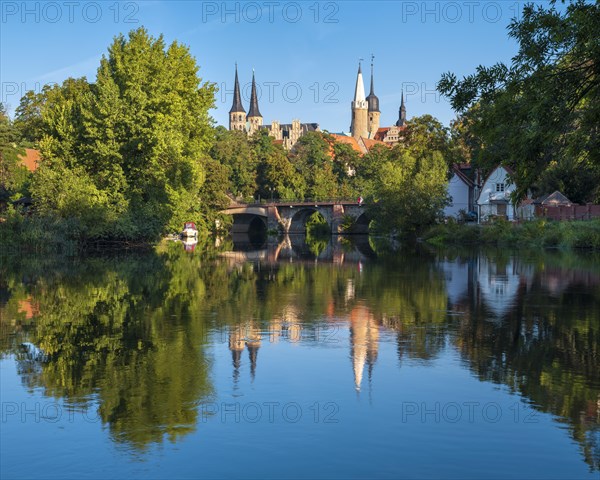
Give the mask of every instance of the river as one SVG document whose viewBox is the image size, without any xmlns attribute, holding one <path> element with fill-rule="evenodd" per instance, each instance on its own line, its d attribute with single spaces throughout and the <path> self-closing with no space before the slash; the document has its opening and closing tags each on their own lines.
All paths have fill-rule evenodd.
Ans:
<svg viewBox="0 0 600 480">
<path fill-rule="evenodd" d="M 600 257 L 588 253 L 462 249 L 398 248 L 370 238 L 306 241 L 300 236 L 271 243 L 226 241 L 192 246 L 170 241 L 149 252 L 116 252 L 75 257 L 0 256 L 0 387 L 2 410 L 0 441 L 0 477 L 5 478 L 366 478 L 598 478 L 600 467 Z"/>
</svg>

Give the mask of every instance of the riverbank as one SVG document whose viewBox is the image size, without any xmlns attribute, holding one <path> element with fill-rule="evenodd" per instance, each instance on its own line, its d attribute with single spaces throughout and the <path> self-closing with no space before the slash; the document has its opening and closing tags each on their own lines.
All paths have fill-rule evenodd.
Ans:
<svg viewBox="0 0 600 480">
<path fill-rule="evenodd" d="M 153 248 L 160 239 L 149 239 L 127 235 L 117 231 L 112 235 L 90 236 L 86 230 L 76 219 L 65 219 L 55 216 L 28 216 L 12 212 L 0 217 L 0 243 L 3 253 L 33 253 L 73 255 L 82 251 L 121 249 L 144 249 Z"/>
<path fill-rule="evenodd" d="M 577 249 L 587 249 L 600 250 L 600 220 L 582 221 L 555 221 L 539 220 L 522 223 L 516 223 L 500 220 L 488 225 L 478 225 L 460 224 L 453 222 L 433 226 L 422 236 L 423 240 L 431 244 L 439 246 L 456 245 L 481 245 L 523 247 Z"/>
</svg>

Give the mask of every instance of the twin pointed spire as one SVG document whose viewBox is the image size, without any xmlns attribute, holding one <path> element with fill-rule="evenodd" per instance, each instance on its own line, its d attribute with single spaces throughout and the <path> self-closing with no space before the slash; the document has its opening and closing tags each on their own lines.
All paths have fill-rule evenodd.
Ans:
<svg viewBox="0 0 600 480">
<path fill-rule="evenodd" d="M 245 113 L 245 109 L 243 107 L 241 100 L 240 90 L 238 76 L 237 65 L 236 61 L 235 68 L 235 76 L 234 91 L 234 95 L 232 107 L 229 113 Z"/>
<path fill-rule="evenodd" d="M 256 85 L 254 71 L 253 69 L 252 84 L 250 103 L 250 107 L 248 113 L 248 117 L 263 117 L 260 113 L 258 105 L 258 101 L 256 89 Z"/>
<path fill-rule="evenodd" d="M 237 67 L 237 62 L 235 68 L 235 73 L 234 92 L 233 103 L 229 113 L 246 113 L 242 103 L 239 83 Z M 262 117 L 259 110 L 258 103 L 258 98 L 256 88 L 255 76 L 253 69 L 252 86 L 251 93 L 250 106 L 247 117 Z"/>
</svg>

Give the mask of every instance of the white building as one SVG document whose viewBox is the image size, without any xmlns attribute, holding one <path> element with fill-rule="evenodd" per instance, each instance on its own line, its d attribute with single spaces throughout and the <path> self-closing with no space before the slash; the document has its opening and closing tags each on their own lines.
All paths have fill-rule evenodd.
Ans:
<svg viewBox="0 0 600 480">
<path fill-rule="evenodd" d="M 511 199 L 511 194 L 516 188 L 514 183 L 509 183 L 509 171 L 507 167 L 497 166 L 489 175 L 483 183 L 477 200 L 478 212 L 478 217 L 480 222 L 489 220 L 493 216 L 505 217 L 509 221 L 515 220 L 515 206 Z"/>
<path fill-rule="evenodd" d="M 474 193 L 474 182 L 463 172 L 459 166 L 454 166 L 452 170 L 452 175 L 448 184 L 448 194 L 452 202 L 444 210 L 444 217 L 459 217 L 459 212 L 463 210 L 468 213 L 474 209 L 473 201 Z"/>
</svg>

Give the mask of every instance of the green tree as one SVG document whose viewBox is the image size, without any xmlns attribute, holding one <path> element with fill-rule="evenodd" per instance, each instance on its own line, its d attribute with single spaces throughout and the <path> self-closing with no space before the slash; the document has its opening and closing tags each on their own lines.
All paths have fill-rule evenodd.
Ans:
<svg viewBox="0 0 600 480">
<path fill-rule="evenodd" d="M 450 147 L 448 130 L 439 120 L 428 114 L 413 118 L 406 122 L 406 129 L 404 133 L 404 141 L 400 144 L 410 149 L 411 153 L 419 158 L 428 155 L 431 151 L 436 151 L 440 153 L 447 163 L 450 163 Z"/>
<path fill-rule="evenodd" d="M 275 143 L 274 139 L 264 130 L 257 131 L 252 139 L 252 147 L 255 153 L 257 160 L 257 182 L 258 186 L 257 193 L 263 198 L 269 198 L 294 199 L 303 198 L 306 186 L 304 179 L 300 173 L 295 169 L 282 145 Z"/>
<path fill-rule="evenodd" d="M 207 158 L 204 162 L 206 173 L 206 178 L 200 190 L 199 199 L 200 197 L 200 209 L 203 219 L 212 219 L 217 217 L 219 211 L 229 206 L 231 200 L 227 193 L 229 190 L 230 180 L 228 176 L 229 172 L 226 166 L 211 158 Z M 206 228 L 212 228 L 212 225 L 207 223 Z"/>
<path fill-rule="evenodd" d="M 236 130 L 230 131 L 219 125 L 215 131 L 215 142 L 210 151 L 210 157 L 227 167 L 230 182 L 229 187 L 233 196 L 245 198 L 253 197 L 257 188 L 256 181 L 257 160 L 254 151 L 246 133 L 245 132 Z"/>
<path fill-rule="evenodd" d="M 399 144 L 391 151 L 389 160 L 381 165 L 375 189 L 377 201 L 371 208 L 379 229 L 384 230 L 394 230 L 404 236 L 413 236 L 418 234 L 426 227 L 436 222 L 447 202 L 447 166 L 441 153 L 437 151 L 433 151 L 418 158 L 418 152 L 413 152 Z"/>
<path fill-rule="evenodd" d="M 116 37 L 101 61 L 95 84 L 90 85 L 83 79 L 66 81 L 63 85 L 48 90 L 41 108 L 44 134 L 40 144 L 45 160 L 45 169 L 58 171 L 69 170 L 86 184 L 90 192 L 99 191 L 90 200 L 99 199 L 100 208 L 109 210 L 102 215 L 109 223 L 104 224 L 105 235 L 118 237 L 135 235 L 155 239 L 160 233 L 180 228 L 183 222 L 194 219 L 201 223 L 200 189 L 205 177 L 204 160 L 213 140 L 212 120 L 207 112 L 214 104 L 215 85 L 202 82 L 198 75 L 198 67 L 188 48 L 175 42 L 167 47 L 162 36 L 153 39 L 143 27 L 130 32 L 127 39 L 122 35 Z M 46 190 L 51 187 L 61 190 L 61 183 L 36 181 L 33 194 L 37 197 L 50 199 L 53 193 Z M 48 201 L 46 211 L 55 205 Z"/>
<path fill-rule="evenodd" d="M 600 29 L 600 4 L 581 0 L 570 0 L 565 8 L 558 8 L 555 0 L 549 5 L 525 4 L 520 18 L 511 20 L 508 35 L 519 43 L 519 49 L 510 66 L 500 63 L 490 67 L 479 66 L 475 73 L 460 80 L 452 73 L 444 74 L 438 84 L 439 91 L 450 98 L 453 108 L 469 119 L 472 135 L 481 139 L 483 147 L 476 153 L 480 161 L 511 166 L 515 172 L 517 196 L 522 197 L 532 188 L 552 162 L 574 164 L 587 175 L 593 175 L 596 187 L 588 191 L 570 192 L 572 196 L 594 200 L 600 199 L 600 77 L 597 70 L 600 63 L 600 47 L 597 40 Z"/>
<path fill-rule="evenodd" d="M 368 201 L 372 201 L 376 193 L 376 188 L 382 167 L 390 159 L 391 149 L 383 145 L 375 145 L 369 152 L 362 157 L 356 171 L 356 175 L 354 179 L 354 185 L 357 193 Z"/>
<path fill-rule="evenodd" d="M 43 131 L 42 108 L 44 97 L 43 93 L 36 93 L 30 89 L 21 99 L 19 105 L 16 109 L 14 124 L 18 131 L 21 141 L 33 147 L 42 139 Z M 45 91 L 50 87 L 44 86 Z"/>
<path fill-rule="evenodd" d="M 21 165 L 19 156 L 25 152 L 18 144 L 18 132 L 10 120 L 6 112 L 4 104 L 0 103 L 0 201 L 7 201 L 11 196 L 25 193 L 26 186 L 29 174 L 25 167 Z"/>
<path fill-rule="evenodd" d="M 468 163 L 481 168 L 485 165 L 475 165 L 479 160 L 478 153 L 482 147 L 481 140 L 473 135 L 469 119 L 465 116 L 457 116 L 457 118 L 451 122 L 449 133 L 449 153 L 448 164 L 451 165 L 462 163 Z"/>
<path fill-rule="evenodd" d="M 290 160 L 298 172 L 302 175 L 306 182 L 307 188 L 305 193 L 308 198 L 322 199 L 331 198 L 337 196 L 338 192 L 338 182 L 334 170 L 332 158 L 332 151 L 333 139 L 327 134 L 319 132 L 308 132 L 297 141 L 290 155 Z"/>
</svg>

